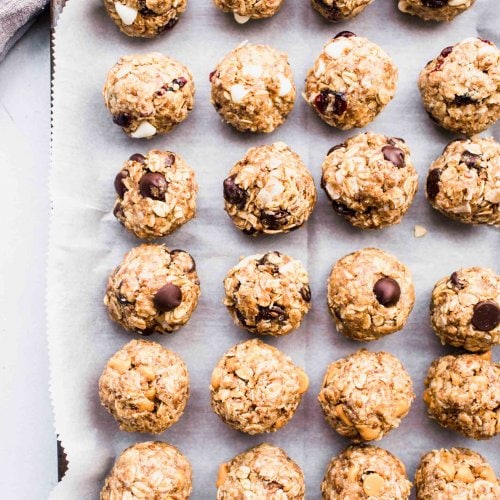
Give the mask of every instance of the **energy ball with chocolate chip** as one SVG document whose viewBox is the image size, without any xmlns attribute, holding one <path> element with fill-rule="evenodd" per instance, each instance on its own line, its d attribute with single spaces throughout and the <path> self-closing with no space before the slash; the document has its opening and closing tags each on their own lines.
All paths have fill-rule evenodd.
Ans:
<svg viewBox="0 0 500 500">
<path fill-rule="evenodd" d="M 298 155 L 282 142 L 251 148 L 243 158 L 231 170 L 223 185 L 223 194 L 225 202 L 225 209 L 237 227 L 245 233 L 252 235 L 285 233 L 298 228 L 307 221 L 316 203 L 316 190 L 312 175 Z"/>
<path fill-rule="evenodd" d="M 113 416 L 119 424 L 122 431 L 133 432 L 162 433 L 178 421 L 182 415 L 189 397 L 189 380 L 187 368 L 184 362 L 178 355 L 156 343 L 145 340 L 132 340 L 110 358 L 99 380 L 99 394 L 102 404 Z"/>
<path fill-rule="evenodd" d="M 217 490 L 217 500 L 253 499 L 266 500 L 305 500 L 305 486 L 304 475 L 300 467 L 280 448 L 271 444 L 263 443 L 238 455 L 228 462 L 221 464 L 216 484 Z"/>
<path fill-rule="evenodd" d="M 429 62 L 421 72 L 418 83 L 424 106 L 432 119 L 441 126 L 449 130 L 467 135 L 472 135 L 482 132 L 495 123 L 500 118 L 500 52 L 493 42 L 476 38 L 468 38 L 457 44 L 443 49 L 439 56 Z"/>
<path fill-rule="evenodd" d="M 307 272 L 300 262 L 279 252 L 275 251 L 264 254 L 252 255 L 243 259 L 229 271 L 224 281 L 225 293 L 224 303 L 227 307 L 236 324 L 256 334 L 278 336 L 285 335 L 298 328 L 311 306 L 311 294 Z"/>
<path fill-rule="evenodd" d="M 500 226 L 500 144 L 493 138 L 483 138 L 476 136 L 469 139 L 456 140 L 449 143 L 439 158 L 432 163 L 427 178 L 427 198 L 431 205 L 445 215 L 451 218 L 467 224 L 486 224 Z"/>
<path fill-rule="evenodd" d="M 105 103 L 112 116 L 114 123 L 119 126 L 132 138 L 150 138 L 158 134 L 164 134 L 169 132 L 178 124 L 186 119 L 194 104 L 195 88 L 191 72 L 187 67 L 175 60 L 154 51 L 153 53 L 131 55 L 121 57 L 108 74 L 103 91 Z"/>
<path fill-rule="evenodd" d="M 250 20 L 261 19 L 270 17 L 276 14 L 280 9 L 285 0 L 214 0 L 215 5 L 224 12 L 233 14 L 235 21 L 240 24 L 244 24 Z"/>
<path fill-rule="evenodd" d="M 373 0 L 311 0 L 311 3 L 314 9 L 322 15 L 326 19 L 333 22 L 340 21 L 352 18 L 361 13 Z"/>
<path fill-rule="evenodd" d="M 327 421 L 339 434 L 356 442 L 378 440 L 400 424 L 402 418 L 406 416 L 415 397 L 410 376 L 397 358 L 387 352 L 371 352 L 364 349 L 330 364 L 326 372 L 318 398 Z"/>
<path fill-rule="evenodd" d="M 287 356 L 276 348 L 256 339 L 238 344 L 226 352 L 213 371 L 210 385 L 212 409 L 227 424 L 237 430 L 253 435 L 262 433 L 274 432 L 286 425 L 293 416 L 309 386 L 307 374 Z"/>
<path fill-rule="evenodd" d="M 105 484 L 100 494 L 100 500 L 131 499 L 139 498 L 188 500 L 192 490 L 192 470 L 189 461 L 178 449 L 171 445 L 160 441 L 151 441 L 138 443 L 124 450 L 115 463 L 112 470 L 105 480 Z"/>
<path fill-rule="evenodd" d="M 374 340 L 402 329 L 405 325 L 414 305 L 415 297 L 414 287 L 410 270 L 393 256 L 375 248 L 366 248 L 347 255 L 339 260 L 333 267 L 328 282 L 328 290 L 327 301 L 337 329 L 347 337 L 362 341 Z"/>
<path fill-rule="evenodd" d="M 155 333 L 170 333 L 184 325 L 190 318 L 197 305 L 200 288 L 195 262 L 189 253 L 182 250 L 169 250 L 166 246 L 158 244 L 142 244 L 129 251 L 121 263 L 109 277 L 104 302 L 112 319 L 128 330 L 144 335 Z"/>
<path fill-rule="evenodd" d="M 374 119 L 391 100 L 395 94 L 398 75 L 398 69 L 387 53 L 377 45 L 365 38 L 357 36 L 353 33 L 343 31 L 328 42 L 307 75 L 304 98 L 326 124 L 345 130 L 357 127 L 364 127 Z"/>
<path fill-rule="evenodd" d="M 323 500 L 358 499 L 367 499 L 372 498 L 405 500 L 409 498 L 412 485 L 407 476 L 404 464 L 396 457 L 385 449 L 368 445 L 350 445 L 341 454 L 331 460 L 326 471 L 321 487 Z"/>
<path fill-rule="evenodd" d="M 479 439 L 488 439 L 500 433 L 500 364 L 494 363 L 474 354 L 464 354 L 455 356 L 450 355 L 439 358 L 431 364 L 425 382 L 425 390 L 423 398 L 427 406 L 430 417 L 436 420 L 442 427 L 454 430 L 470 438 Z"/>
<path fill-rule="evenodd" d="M 210 75 L 212 104 L 225 121 L 240 131 L 261 132 L 269 133 L 282 124 L 294 106 L 296 94 L 292 71 L 286 54 L 278 51 L 267 45 L 253 45 L 246 42 L 233 50 L 220 61 L 215 69 Z"/>
<path fill-rule="evenodd" d="M 400 11 L 412 15 L 417 16 L 427 21 L 450 21 L 463 12 L 468 9 L 474 4 L 475 0 L 399 0 L 398 7 Z"/>
<path fill-rule="evenodd" d="M 399 223 L 410 207 L 418 187 L 418 176 L 410 157 L 410 151 L 404 140 L 367 132 L 350 138 L 345 143 L 332 147 L 322 165 L 322 186 L 332 203 L 334 211 L 355 226 L 364 229 L 376 229 Z"/>
</svg>

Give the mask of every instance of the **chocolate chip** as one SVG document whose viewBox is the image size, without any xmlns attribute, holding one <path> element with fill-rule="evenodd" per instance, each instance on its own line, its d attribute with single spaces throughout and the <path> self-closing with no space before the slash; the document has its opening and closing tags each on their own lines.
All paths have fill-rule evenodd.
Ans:
<svg viewBox="0 0 500 500">
<path fill-rule="evenodd" d="M 173 18 L 171 18 L 165 26 L 161 27 L 159 31 L 161 32 L 169 30 L 173 28 L 177 23 L 179 19 L 175 17 Z"/>
<path fill-rule="evenodd" d="M 122 205 L 118 202 L 119 203 L 116 203 L 113 210 L 113 214 L 119 221 L 123 226 L 123 224 L 122 218 L 124 218 L 124 214 Z"/>
<path fill-rule="evenodd" d="M 155 333 L 155 331 L 154 327 L 150 327 L 142 330 L 138 329 L 137 332 L 139 334 L 143 336 L 149 336 Z"/>
<path fill-rule="evenodd" d="M 257 233 L 257 230 L 253 227 L 249 227 L 251 228 L 243 229 L 242 231 L 244 234 L 249 235 L 253 235 Z"/>
<path fill-rule="evenodd" d="M 223 195 L 225 200 L 229 203 L 235 205 L 239 208 L 243 208 L 245 206 L 247 199 L 247 192 L 243 189 L 237 185 L 235 181 L 236 175 L 232 175 L 224 180 L 223 185 Z"/>
<path fill-rule="evenodd" d="M 335 35 L 334 39 L 342 37 L 355 37 L 356 35 L 356 34 L 350 31 L 342 31 Z"/>
<path fill-rule="evenodd" d="M 213 78 L 217 72 L 217 70 L 213 70 L 213 71 L 209 73 L 209 81 L 212 82 Z"/>
<path fill-rule="evenodd" d="M 464 151 L 461 156 L 461 162 L 466 164 L 468 168 L 475 168 L 479 166 L 481 158 L 481 155 L 476 155 L 468 151 Z"/>
<path fill-rule="evenodd" d="M 385 160 L 389 161 L 394 164 L 398 168 L 403 168 L 405 165 L 405 156 L 403 151 L 399 148 L 392 146 L 383 146 L 382 150 Z"/>
<path fill-rule="evenodd" d="M 144 164 L 146 163 L 146 159 L 143 155 L 139 153 L 135 153 L 129 157 L 129 161 L 137 162 L 139 163 Z"/>
<path fill-rule="evenodd" d="M 167 154 L 164 159 L 164 164 L 166 167 L 170 167 L 173 165 L 174 165 L 176 158 L 175 154 L 171 152 L 167 152 Z"/>
<path fill-rule="evenodd" d="M 127 304 L 131 304 L 130 303 L 127 299 L 127 298 L 122 295 L 118 293 L 117 295 L 116 293 L 116 297 L 119 303 L 123 305 Z"/>
<path fill-rule="evenodd" d="M 305 285 L 301 288 L 300 293 L 300 294 L 304 301 L 309 302 L 311 301 L 311 291 L 309 286 Z"/>
<path fill-rule="evenodd" d="M 187 79 L 183 77 L 179 77 L 176 79 L 174 79 L 172 83 L 175 85 L 178 85 L 180 89 L 181 88 L 184 87 L 187 83 Z"/>
<path fill-rule="evenodd" d="M 345 144 L 343 143 L 336 145 L 330 148 L 327 153 L 327 156 L 331 154 L 334 151 L 343 148 L 345 148 Z"/>
<path fill-rule="evenodd" d="M 240 310 L 236 308 L 235 311 L 237 317 L 239 322 L 241 325 L 246 327 L 248 326 L 246 318 Z"/>
<path fill-rule="evenodd" d="M 332 206 L 334 211 L 340 215 L 345 216 L 343 217 L 348 217 L 356 215 L 356 211 L 339 202 L 335 200 L 332 200 Z"/>
<path fill-rule="evenodd" d="M 128 176 L 126 172 L 124 171 L 120 171 L 116 176 L 114 180 L 114 187 L 116 192 L 118 196 L 122 199 L 124 195 L 128 188 L 124 185 L 123 180 Z"/>
<path fill-rule="evenodd" d="M 130 114 L 126 113 L 119 113 L 113 116 L 113 122 L 121 127 L 127 127 L 131 124 L 132 118 Z"/>
<path fill-rule="evenodd" d="M 274 255 L 279 257 L 280 256 L 281 256 L 280 252 L 276 251 L 272 252 L 269 252 L 265 254 L 257 261 L 257 265 L 260 266 L 266 266 L 269 271 L 273 274 L 278 274 L 279 272 L 279 266 L 276 264 L 271 262 L 270 260 L 270 256 Z"/>
<path fill-rule="evenodd" d="M 406 143 L 404 142 L 406 141 L 402 138 L 397 137 L 393 137 L 388 139 L 388 143 L 393 146 L 397 146 L 398 142 Z"/>
<path fill-rule="evenodd" d="M 454 139 L 449 142 L 448 143 L 444 148 L 442 152 L 443 155 L 444 153 L 450 145 L 456 142 L 464 142 L 464 139 Z"/>
<path fill-rule="evenodd" d="M 439 192 L 440 188 L 439 184 L 441 175 L 441 169 L 434 169 L 429 172 L 426 183 L 426 188 L 427 194 L 430 199 L 435 199 Z"/>
<path fill-rule="evenodd" d="M 142 176 L 139 185 L 140 193 L 145 197 L 157 200 L 164 200 L 166 192 L 167 192 L 168 184 L 163 174 L 155 172 L 148 172 Z"/>
<path fill-rule="evenodd" d="M 314 101 L 314 104 L 316 108 L 321 114 L 325 114 L 330 107 L 332 114 L 339 116 L 345 113 L 347 109 L 347 101 L 345 97 L 344 93 L 338 92 L 333 91 L 329 89 L 324 89 L 317 95 Z"/>
<path fill-rule="evenodd" d="M 155 306 L 158 310 L 162 312 L 166 312 L 170 311 L 174 309 L 180 305 L 182 301 L 182 293 L 181 289 L 177 286 L 171 283 L 167 283 L 167 284 L 160 288 L 156 293 L 153 300 Z"/>
<path fill-rule="evenodd" d="M 471 98 L 471 96 L 467 94 L 462 94 L 464 95 L 455 95 L 454 101 L 453 102 L 457 105 L 461 106 L 462 105 L 470 104 L 475 102 L 475 100 Z"/>
<path fill-rule="evenodd" d="M 442 8 L 448 5 L 448 0 L 421 0 L 422 4 L 427 7 L 432 8 Z"/>
<path fill-rule="evenodd" d="M 137 4 L 138 10 L 141 15 L 145 17 L 153 16 L 157 15 L 154 11 L 148 8 L 146 4 L 146 0 L 138 0 Z"/>
<path fill-rule="evenodd" d="M 286 210 L 278 210 L 276 211 L 265 211 L 261 214 L 260 219 L 262 223 L 267 229 L 274 230 L 279 230 L 282 226 L 286 224 L 286 221 L 289 214 Z"/>
<path fill-rule="evenodd" d="M 393 279 L 389 277 L 385 277 L 378 280 L 375 284 L 373 290 L 378 302 L 385 307 L 390 307 L 395 305 L 400 299 L 401 291 L 399 284 Z"/>
<path fill-rule="evenodd" d="M 314 0 L 319 8 L 319 10 L 324 17 L 330 21 L 335 21 L 339 20 L 341 16 L 341 12 L 339 8 L 334 4 L 329 4 L 322 0 Z"/>
<path fill-rule="evenodd" d="M 189 266 L 186 270 L 186 272 L 194 272 L 196 269 L 196 264 L 192 256 L 187 252 L 183 250 L 179 249 L 174 249 L 170 251 L 170 255 L 175 259 L 175 255 L 180 255 L 181 257 L 182 258 L 186 256 L 189 258 L 190 262 Z"/>
<path fill-rule="evenodd" d="M 255 320 L 257 322 L 264 320 L 274 321 L 281 322 L 285 321 L 288 317 L 285 310 L 281 306 L 277 305 L 271 305 L 273 306 L 265 307 L 259 306 L 259 312 Z"/>
<path fill-rule="evenodd" d="M 477 303 L 474 307 L 471 322 L 475 329 L 482 331 L 490 331 L 496 328 L 500 322 L 500 309 L 494 301 L 489 300 Z"/>
<path fill-rule="evenodd" d="M 464 288 L 464 285 L 459 279 L 457 272 L 453 272 L 450 277 L 450 281 L 452 282 L 453 286 L 460 290 Z"/>
</svg>

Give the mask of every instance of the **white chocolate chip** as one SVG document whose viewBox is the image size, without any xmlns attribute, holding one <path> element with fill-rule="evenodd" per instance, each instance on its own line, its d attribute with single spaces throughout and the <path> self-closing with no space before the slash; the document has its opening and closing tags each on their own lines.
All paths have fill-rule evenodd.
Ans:
<svg viewBox="0 0 500 500">
<path fill-rule="evenodd" d="M 245 24 L 250 18 L 250 16 L 242 16 L 236 13 L 234 13 L 234 18 L 237 23 L 241 24 Z"/>
<path fill-rule="evenodd" d="M 289 92 L 290 93 L 293 87 L 291 81 L 283 75 L 279 73 L 278 78 L 280 83 L 280 87 L 278 93 L 280 97 L 286 96 Z"/>
<path fill-rule="evenodd" d="M 331 58 L 337 58 L 341 56 L 344 51 L 351 43 L 348 38 L 344 37 L 335 40 L 330 43 L 324 48 L 324 52 Z"/>
<path fill-rule="evenodd" d="M 482 152 L 481 149 L 480 145 L 476 143 L 469 143 L 471 144 L 466 144 L 465 147 L 466 151 L 474 155 L 481 155 Z"/>
<path fill-rule="evenodd" d="M 114 4 L 116 12 L 122 21 L 124 25 L 132 25 L 137 17 L 138 11 L 128 6 L 124 5 L 119 2 L 115 2 Z"/>
<path fill-rule="evenodd" d="M 147 138 L 151 137 L 156 134 L 156 128 L 147 121 L 143 121 L 134 132 L 131 133 L 131 137 L 136 138 Z"/>
<path fill-rule="evenodd" d="M 414 230 L 414 237 L 416 238 L 420 238 L 426 235 L 427 234 L 427 230 L 424 226 L 420 225 L 415 225 Z"/>
<path fill-rule="evenodd" d="M 234 84 L 230 89 L 231 100 L 235 103 L 241 103 L 246 95 L 247 95 L 248 91 L 243 85 L 239 84 Z"/>
<path fill-rule="evenodd" d="M 455 7 L 465 5 L 467 4 L 467 0 L 448 0 L 448 5 L 451 6 Z"/>
<path fill-rule="evenodd" d="M 244 65 L 242 69 L 242 71 L 245 76 L 249 76 L 255 78 L 260 78 L 263 72 L 263 70 L 262 66 L 258 65 L 254 65 L 248 64 L 250 65 Z"/>
</svg>

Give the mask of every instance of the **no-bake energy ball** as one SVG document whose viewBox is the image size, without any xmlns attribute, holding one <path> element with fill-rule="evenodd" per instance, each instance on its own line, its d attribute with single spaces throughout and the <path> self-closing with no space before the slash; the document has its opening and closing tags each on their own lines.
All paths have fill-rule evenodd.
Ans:
<svg viewBox="0 0 500 500">
<path fill-rule="evenodd" d="M 500 343 L 500 276 L 490 269 L 478 267 L 461 269 L 438 281 L 433 289 L 430 310 L 432 327 L 442 343 L 464 348 L 471 352 L 486 351 Z"/>
<path fill-rule="evenodd" d="M 374 340 L 402 329 L 405 325 L 414 305 L 415 295 L 411 273 L 407 267 L 393 256 L 375 248 L 366 248 L 342 257 L 333 267 L 329 278 L 327 301 L 338 331 L 350 338 L 362 341 Z"/>
<path fill-rule="evenodd" d="M 246 234 L 257 235 L 263 233 L 271 234 L 284 233 L 298 228 L 307 221 L 316 203 L 316 190 L 312 175 L 299 156 L 283 143 L 279 142 L 274 144 L 251 148 L 243 158 L 231 170 L 223 185 L 223 193 L 226 211 L 232 219 L 235 225 Z"/>
<path fill-rule="evenodd" d="M 432 119 L 441 126 L 452 131 L 472 135 L 483 131 L 496 122 L 500 115 L 500 52 L 492 42 L 476 38 L 468 38 L 453 46 L 449 46 L 442 50 L 438 57 L 430 61 L 421 72 L 418 83 L 424 106 Z"/>
<path fill-rule="evenodd" d="M 339 21 L 353 18 L 363 11 L 373 0 L 311 0 L 311 3 L 314 9 L 318 12 L 325 18 L 330 21 Z"/>
<path fill-rule="evenodd" d="M 165 236 L 171 233 L 194 217 L 196 213 L 196 200 L 197 186 L 193 169 L 177 154 L 167 151 L 152 150 L 145 156 L 138 153 L 132 155 L 125 163 L 122 169 L 115 178 L 114 184 L 117 195 L 113 212 L 116 217 L 125 227 L 139 238 L 148 239 Z"/>
<path fill-rule="evenodd" d="M 450 21 L 458 15 L 468 9 L 474 4 L 475 0 L 399 0 L 398 7 L 401 12 L 417 16 L 427 21 L 429 20 L 436 21 Z"/>
<path fill-rule="evenodd" d="M 161 244 L 143 244 L 128 251 L 121 263 L 109 277 L 104 302 L 112 319 L 128 330 L 147 335 L 154 333 L 168 333 L 176 330 L 187 322 L 197 305 L 200 289 L 195 262 L 189 253 L 178 249 L 170 250 Z"/>
<path fill-rule="evenodd" d="M 244 24 L 250 20 L 266 18 L 273 16 L 279 11 L 285 0 L 214 0 L 215 5 L 224 12 L 232 13 L 236 21 L 240 24 Z"/>
<path fill-rule="evenodd" d="M 469 139 L 457 139 L 448 144 L 439 158 L 432 163 L 427 178 L 427 198 L 431 205 L 445 215 L 451 218 L 467 224 L 479 224 L 500 225 L 500 144 L 492 138 L 483 138 L 475 136 Z"/>
<path fill-rule="evenodd" d="M 405 466 L 399 459 L 384 449 L 368 445 L 351 445 L 338 456 L 333 458 L 327 468 L 321 487 L 323 500 L 364 499 L 378 498 L 387 500 L 392 499 L 406 500 L 410 495 L 411 483 L 407 478 Z"/>
<path fill-rule="evenodd" d="M 407 415 L 414 398 L 413 388 L 411 378 L 399 360 L 391 354 L 384 352 L 370 352 L 363 349 L 355 353 L 330 364 L 326 372 L 318 398 L 327 421 L 338 433 L 356 442 L 378 440 L 391 430 L 399 426 L 401 419 Z"/>
<path fill-rule="evenodd" d="M 305 484 L 303 472 L 299 466 L 280 448 L 271 444 L 263 443 L 238 455 L 227 463 L 223 463 L 220 467 L 217 482 L 217 500 L 230 500 L 252 498 L 262 500 L 303 500 L 305 496 Z"/>
<path fill-rule="evenodd" d="M 122 431 L 133 432 L 162 433 L 178 421 L 182 415 L 189 397 L 189 380 L 187 368 L 184 362 L 178 355 L 156 343 L 144 340 L 132 340 L 113 356 L 108 362 L 99 380 L 99 395 L 102 403 L 118 422 Z"/>
<path fill-rule="evenodd" d="M 418 176 L 410 157 L 410 151 L 404 140 L 368 132 L 350 138 L 345 143 L 332 147 L 322 165 L 322 186 L 332 203 L 333 210 L 355 226 L 363 229 L 380 228 L 399 223 L 411 205 L 418 187 Z"/>
<path fill-rule="evenodd" d="M 433 418 L 443 427 L 457 431 L 470 438 L 479 439 L 488 439 L 500 433 L 500 365 L 484 359 L 477 355 L 471 354 L 465 354 L 457 356 L 449 355 L 435 360 L 430 366 L 425 383 L 426 389 L 423 396 L 428 408 L 429 415 Z"/>
<path fill-rule="evenodd" d="M 157 441 L 150 441 L 136 444 L 124 450 L 115 463 L 113 468 L 106 479 L 105 484 L 100 494 L 100 500 L 107 500 L 144 498 L 153 499 L 165 499 L 170 498 L 178 500 L 188 500 L 192 490 L 192 472 L 190 463 L 184 455 L 175 447 L 166 443 Z"/>
<path fill-rule="evenodd" d="M 292 71 L 286 54 L 278 51 L 268 45 L 253 45 L 245 42 L 225 56 L 210 75 L 212 103 L 224 120 L 240 131 L 261 132 L 270 133 L 284 122 L 294 105 L 296 94 Z"/>
<path fill-rule="evenodd" d="M 252 435 L 267 432 L 274 432 L 286 425 L 293 416 L 309 386 L 309 380 L 304 371 L 292 362 L 290 358 L 276 348 L 256 339 L 238 344 L 226 352 L 213 371 L 210 386 L 212 408 L 222 420 L 233 428 Z"/>
<path fill-rule="evenodd" d="M 328 42 L 307 75 L 304 98 L 327 124 L 345 130 L 357 127 L 364 127 L 374 119 L 391 100 L 395 94 L 398 75 L 397 68 L 388 54 L 377 45 L 365 38 L 357 36 L 353 33 L 344 31 Z"/>
<path fill-rule="evenodd" d="M 171 131 L 176 125 L 186 119 L 194 104 L 195 88 L 191 72 L 187 67 L 175 60 L 158 53 L 153 53 L 122 56 L 109 72 L 104 86 L 103 93 L 106 106 L 112 115 L 114 123 L 121 127 L 131 138 L 148 138 Z"/>
</svg>

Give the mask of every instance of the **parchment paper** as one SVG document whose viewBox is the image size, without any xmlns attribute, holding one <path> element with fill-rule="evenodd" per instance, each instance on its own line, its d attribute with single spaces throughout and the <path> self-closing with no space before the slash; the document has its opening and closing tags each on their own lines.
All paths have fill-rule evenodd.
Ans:
<svg viewBox="0 0 500 500">
<path fill-rule="evenodd" d="M 182 155 L 196 170 L 199 184 L 198 217 L 165 240 L 169 247 L 190 250 L 197 262 L 202 288 L 201 300 L 189 324 L 174 334 L 152 338 L 183 356 L 190 370 L 192 394 L 184 417 L 159 438 L 178 446 L 192 462 L 194 473 L 193 500 L 214 498 L 217 466 L 250 446 L 267 440 L 284 448 L 305 470 L 308 499 L 320 499 L 319 486 L 328 460 L 349 443 L 326 425 L 316 399 L 325 369 L 331 361 L 362 348 L 390 351 L 401 359 L 412 376 L 417 398 L 403 424 L 378 443 L 403 459 L 412 478 L 421 454 L 436 447 L 465 446 L 484 453 L 499 473 L 498 438 L 480 443 L 442 429 L 427 417 L 421 395 L 426 371 L 432 360 L 452 350 L 442 347 L 428 325 L 428 300 L 435 281 L 463 266 L 480 265 L 498 269 L 499 232 L 492 228 L 468 227 L 451 221 L 434 212 L 425 201 L 423 183 L 428 166 L 453 136 L 435 126 L 421 107 L 416 81 L 421 68 L 444 47 L 476 34 L 498 43 L 499 10 L 495 0 L 482 0 L 450 24 L 428 24 L 397 12 L 396 1 L 377 0 L 353 21 L 332 26 L 321 19 L 306 1 L 287 0 L 281 12 L 271 19 L 240 26 L 213 6 L 211 0 L 191 0 L 176 29 L 154 40 L 134 40 L 122 35 L 108 18 L 100 0 L 70 0 L 63 12 L 56 29 L 51 191 L 53 205 L 49 248 L 48 323 L 55 424 L 69 458 L 69 472 L 53 493 L 53 499 L 95 499 L 114 460 L 123 449 L 134 442 L 151 439 L 149 435 L 123 433 L 98 401 L 97 382 L 106 360 L 134 336 L 110 322 L 102 302 L 107 276 L 129 249 L 140 242 L 126 232 L 112 216 L 114 176 L 129 155 L 153 148 L 171 149 Z M 250 146 L 282 140 L 300 154 L 313 173 L 319 190 L 321 164 L 328 148 L 361 131 L 340 132 L 323 124 L 300 96 L 287 122 L 270 136 L 243 134 L 222 123 L 209 102 L 209 73 L 220 58 L 244 40 L 269 44 L 288 53 L 300 94 L 306 73 L 328 38 L 345 28 L 366 36 L 386 49 L 400 68 L 397 96 L 367 130 L 406 138 L 420 176 L 420 189 L 412 207 L 400 225 L 377 232 L 354 229 L 334 214 L 322 190 L 313 216 L 301 230 L 285 235 L 255 239 L 239 233 L 223 210 L 221 184 L 228 171 Z M 306 369 L 312 384 L 292 422 L 275 434 L 251 437 L 228 428 L 210 409 L 208 388 L 211 371 L 222 354 L 234 344 L 252 337 L 233 323 L 222 302 L 224 274 L 244 255 L 277 249 L 301 260 L 310 272 L 314 306 L 300 329 L 285 338 L 268 339 Z M 366 345 L 348 340 L 335 331 L 326 306 L 326 280 L 333 262 L 347 253 L 368 246 L 376 246 L 392 253 L 409 265 L 414 275 L 417 297 L 416 305 L 405 330 Z M 188 120 L 167 136 L 148 141 L 128 139 L 113 123 L 102 101 L 101 90 L 107 71 L 122 54 L 158 50 L 187 64 L 193 72 L 197 89 L 196 105 Z M 414 239 L 414 224 L 424 225 L 429 231 L 424 238 Z"/>
</svg>

